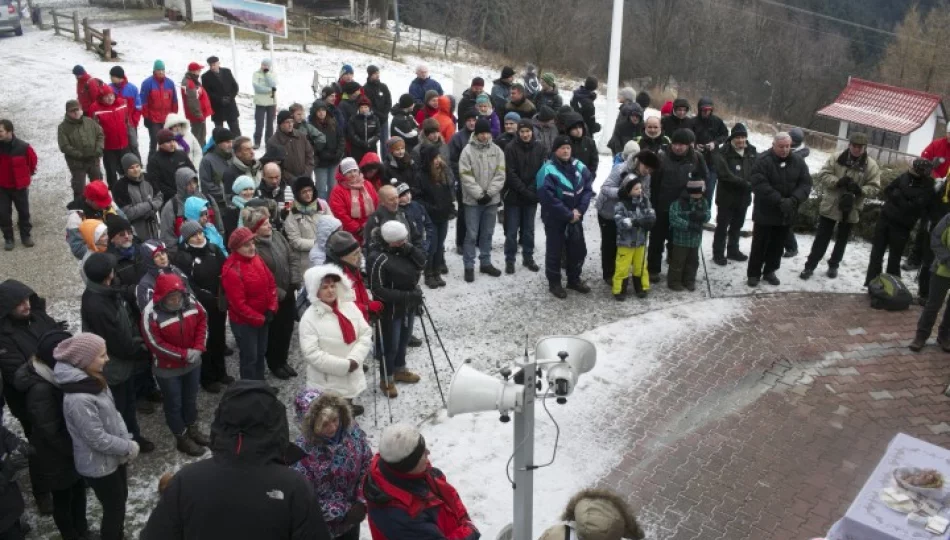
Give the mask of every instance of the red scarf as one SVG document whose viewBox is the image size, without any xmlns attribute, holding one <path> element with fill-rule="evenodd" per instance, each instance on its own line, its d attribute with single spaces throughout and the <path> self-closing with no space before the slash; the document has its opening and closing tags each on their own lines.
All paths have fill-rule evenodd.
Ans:
<svg viewBox="0 0 950 540">
<path fill-rule="evenodd" d="M 348 345 L 354 343 L 357 337 L 356 334 L 355 329 L 352 323 L 338 308 L 338 302 L 334 301 L 333 303 L 327 304 L 331 309 L 338 319 L 344 342 Z"/>
</svg>

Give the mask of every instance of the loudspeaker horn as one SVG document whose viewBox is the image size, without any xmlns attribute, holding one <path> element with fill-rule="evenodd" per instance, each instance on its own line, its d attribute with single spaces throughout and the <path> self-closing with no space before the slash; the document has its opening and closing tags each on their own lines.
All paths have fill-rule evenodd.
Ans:
<svg viewBox="0 0 950 540">
<path fill-rule="evenodd" d="M 596 346 L 589 340 L 573 336 L 546 336 L 537 342 L 535 348 L 535 358 L 537 362 L 554 361 L 559 361 L 559 353 L 565 351 L 568 355 L 566 360 L 572 367 L 577 376 L 591 371 L 596 363 Z"/>
<path fill-rule="evenodd" d="M 510 381 L 506 382 L 479 371 L 464 363 L 455 373 L 449 390 L 447 412 L 450 417 L 459 414 L 486 411 L 509 411 L 522 404 L 524 387 Z"/>
</svg>

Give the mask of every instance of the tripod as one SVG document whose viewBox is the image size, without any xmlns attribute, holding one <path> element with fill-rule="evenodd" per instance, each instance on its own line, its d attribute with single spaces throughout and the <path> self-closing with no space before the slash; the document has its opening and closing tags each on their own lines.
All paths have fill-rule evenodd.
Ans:
<svg viewBox="0 0 950 540">
<path fill-rule="evenodd" d="M 435 362 L 431 342 L 426 325 L 426 319 L 441 348 L 452 371 L 455 371 L 454 367 L 447 352 L 432 318 L 423 298 L 422 302 L 418 307 L 419 318 L 430 359 L 431 366 L 439 391 L 444 406 L 447 407 L 447 405 Z"/>
</svg>

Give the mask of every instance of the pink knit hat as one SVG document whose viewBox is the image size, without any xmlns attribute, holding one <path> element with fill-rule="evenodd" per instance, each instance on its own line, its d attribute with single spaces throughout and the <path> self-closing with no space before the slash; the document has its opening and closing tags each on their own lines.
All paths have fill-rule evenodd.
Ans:
<svg viewBox="0 0 950 540">
<path fill-rule="evenodd" d="M 57 361 L 66 363 L 80 369 L 86 369 L 100 353 L 106 345 L 105 341 L 100 336 L 90 333 L 80 333 L 59 343 L 54 350 L 53 356 Z"/>
</svg>

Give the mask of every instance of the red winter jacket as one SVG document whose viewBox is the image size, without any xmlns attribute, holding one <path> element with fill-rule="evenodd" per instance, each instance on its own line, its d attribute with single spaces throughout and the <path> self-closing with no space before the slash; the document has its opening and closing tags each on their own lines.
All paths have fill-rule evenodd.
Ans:
<svg viewBox="0 0 950 540">
<path fill-rule="evenodd" d="M 84 113 L 90 117 L 89 111 L 91 106 L 97 103 L 100 94 L 103 86 L 100 82 L 87 73 L 77 78 L 77 98 Z"/>
<path fill-rule="evenodd" d="M 939 179 L 947 176 L 948 170 L 950 170 L 950 141 L 945 137 L 933 140 L 921 153 L 921 157 L 933 161 L 934 163 L 933 177 Z M 939 158 L 943 158 L 943 162 L 938 165 L 936 162 Z"/>
<path fill-rule="evenodd" d="M 166 77 L 159 79 L 153 76 L 143 81 L 140 91 L 142 106 L 142 117 L 148 121 L 164 125 L 167 115 L 173 112 L 177 113 L 179 109 L 177 94 L 173 82 Z"/>
<path fill-rule="evenodd" d="M 367 502 L 369 525 L 373 540 L 393 540 L 414 539 L 477 540 L 480 534 L 472 522 L 455 488 L 450 485 L 440 470 L 430 467 L 422 474 L 414 475 L 396 472 L 387 466 L 377 453 L 373 459 L 363 485 L 363 492 Z"/>
<path fill-rule="evenodd" d="M 103 96 L 114 94 L 110 87 L 106 88 L 101 94 L 98 102 L 92 105 L 89 110 L 89 116 L 97 121 L 102 128 L 104 135 L 104 150 L 123 150 L 129 146 L 128 127 L 130 123 L 129 114 L 129 107 L 124 99 L 117 96 L 112 106 L 103 104 Z"/>
<path fill-rule="evenodd" d="M 368 182 L 364 182 L 365 189 L 355 190 L 346 186 L 345 179 L 339 175 L 339 169 L 337 169 L 337 183 L 331 192 L 328 202 L 332 213 L 342 224 L 342 229 L 352 234 L 360 244 L 363 244 L 362 232 L 366 222 L 378 206 L 378 197 L 374 186 Z M 359 217 L 353 217 L 351 194 L 356 190 Z M 374 210 L 367 213 L 364 203 L 364 198 L 368 192 Z"/>
<path fill-rule="evenodd" d="M 188 349 L 195 349 L 203 352 L 206 348 L 207 332 L 207 319 L 206 312 L 199 302 L 188 293 L 181 278 L 173 273 L 163 273 L 157 277 L 152 299 L 147 305 L 142 314 L 142 332 L 146 343 L 153 355 L 155 367 L 161 369 L 181 369 L 189 366 L 187 359 Z M 162 299 L 176 290 L 184 296 L 181 308 L 174 312 L 166 311 L 161 305 Z"/>
<path fill-rule="evenodd" d="M 34 151 L 30 145 L 14 136 L 9 143 L 0 142 L 0 188 L 9 189 L 24 189 L 30 186 L 32 175 L 36 172 L 38 160 Z"/>
<path fill-rule="evenodd" d="M 228 313 L 231 323 L 259 327 L 265 323 L 265 313 L 269 311 L 276 312 L 278 308 L 276 283 L 273 275 L 259 254 L 250 259 L 234 250 L 223 265 L 221 274 L 222 284 L 228 303 Z"/>
<path fill-rule="evenodd" d="M 191 122 L 202 122 L 213 114 L 213 110 L 207 93 L 204 87 L 196 80 L 186 75 L 182 82 L 181 89 L 182 101 L 185 105 L 184 108 L 186 118 Z M 197 99 L 197 105 L 199 110 L 194 110 L 195 103 L 193 99 Z M 188 93 L 192 93 L 192 97 L 190 100 Z"/>
</svg>

